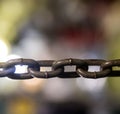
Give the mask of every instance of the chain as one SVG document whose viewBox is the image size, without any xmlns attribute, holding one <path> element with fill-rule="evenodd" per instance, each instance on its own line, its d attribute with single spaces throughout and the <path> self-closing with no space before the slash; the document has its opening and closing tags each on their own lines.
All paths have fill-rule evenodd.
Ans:
<svg viewBox="0 0 120 114">
<path fill-rule="evenodd" d="M 13 59 L 6 62 L 0 62 L 0 77 L 7 77 L 13 79 L 20 79 L 18 80 L 26 79 L 30 79 L 35 77 L 38 78 L 51 78 L 55 77 L 64 78 L 74 78 L 81 77 L 81 76 L 86 78 L 90 78 L 94 79 L 108 77 L 115 77 L 120 76 L 120 71 L 118 68 L 116 71 L 115 67 L 120 67 L 120 59 L 112 60 L 91 59 L 72 59 L 72 58 L 60 60 L 43 60 L 37 61 L 30 59 L 26 59 L 21 58 L 17 59 Z M 16 67 L 17 65 L 24 66 L 26 65 L 27 67 L 27 71 L 23 73 L 16 73 Z M 99 71 L 89 71 L 89 67 L 91 66 L 97 66 L 99 67 Z M 48 70 L 44 71 L 43 72 L 42 68 L 46 68 L 46 70 L 49 66 L 51 69 L 52 70 L 46 71 Z M 74 66 L 74 70 L 70 70 L 70 67 Z M 67 71 L 66 72 L 66 67 L 69 67 Z"/>
</svg>

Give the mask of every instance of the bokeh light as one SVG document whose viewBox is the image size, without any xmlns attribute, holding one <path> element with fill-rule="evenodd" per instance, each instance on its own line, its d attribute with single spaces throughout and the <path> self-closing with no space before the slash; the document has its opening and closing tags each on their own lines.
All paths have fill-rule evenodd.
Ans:
<svg viewBox="0 0 120 114">
<path fill-rule="evenodd" d="M 6 43 L 2 40 L 0 40 L 0 60 L 4 58 L 8 55 L 9 51 L 9 49 Z"/>
</svg>

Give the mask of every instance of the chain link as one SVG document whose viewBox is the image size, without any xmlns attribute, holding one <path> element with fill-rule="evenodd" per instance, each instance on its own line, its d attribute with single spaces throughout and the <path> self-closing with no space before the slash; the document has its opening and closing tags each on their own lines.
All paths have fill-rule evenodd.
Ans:
<svg viewBox="0 0 120 114">
<path fill-rule="evenodd" d="M 119 77 L 120 75 L 120 69 L 114 69 L 114 67 L 120 67 L 120 59 L 113 60 L 109 60 L 93 59 L 74 59 L 70 58 L 61 60 L 42 60 L 38 61 L 30 59 L 26 59 L 21 58 L 17 59 L 13 59 L 6 62 L 0 62 L 0 77 L 7 77 L 13 79 L 20 79 L 18 80 L 26 79 L 30 79 L 35 77 L 38 78 L 51 78 L 55 77 L 64 78 L 73 78 L 82 77 L 80 76 L 87 78 L 92 78 L 92 79 L 108 77 Z M 22 66 L 26 65 L 27 67 L 27 72 L 21 73 L 16 73 L 16 66 L 18 65 Z M 89 71 L 89 67 L 91 66 L 98 66 L 100 67 L 99 71 Z M 67 66 L 71 66 L 69 67 L 75 66 L 75 70 L 73 71 L 72 71 L 68 69 L 68 71 L 65 71 L 65 67 Z M 50 67 L 52 69 L 49 71 L 41 71 L 42 67 L 46 67 L 46 68 Z"/>
</svg>

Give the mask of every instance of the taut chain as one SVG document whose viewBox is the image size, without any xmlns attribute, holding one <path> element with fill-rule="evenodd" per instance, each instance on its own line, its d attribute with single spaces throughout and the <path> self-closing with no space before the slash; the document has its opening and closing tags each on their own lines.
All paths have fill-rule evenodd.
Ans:
<svg viewBox="0 0 120 114">
<path fill-rule="evenodd" d="M 81 76 L 86 78 L 90 78 L 94 79 L 108 77 L 119 77 L 120 75 L 120 71 L 118 68 L 117 70 L 114 68 L 112 67 L 120 67 L 120 59 L 112 60 L 91 59 L 74 59 L 72 58 L 60 60 L 43 60 L 35 61 L 37 60 L 18 58 L 20 59 L 13 59 L 6 62 L 0 62 L 0 77 L 7 77 L 13 79 L 20 79 L 18 80 L 26 79 L 30 79 L 35 77 L 40 78 L 51 78 L 55 77 L 64 78 L 74 78 L 81 77 Z M 17 65 L 21 65 L 22 66 L 26 65 L 27 67 L 27 71 L 23 73 L 16 73 L 16 67 Z M 92 66 L 99 66 L 99 71 L 89 71 L 89 67 Z M 71 71 L 69 67 L 67 71 L 65 70 L 67 66 L 71 67 L 74 66 L 74 70 Z M 52 69 L 50 70 L 42 70 L 42 66 L 43 67 L 47 69 L 49 67 Z"/>
</svg>

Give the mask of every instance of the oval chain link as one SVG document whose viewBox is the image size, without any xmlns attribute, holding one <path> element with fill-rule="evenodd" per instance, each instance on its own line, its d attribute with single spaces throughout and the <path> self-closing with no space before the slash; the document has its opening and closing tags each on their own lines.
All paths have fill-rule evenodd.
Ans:
<svg viewBox="0 0 120 114">
<path fill-rule="evenodd" d="M 70 58 L 69 59 L 59 60 L 54 62 L 52 67 L 53 67 L 54 70 L 61 68 L 64 68 L 64 66 L 69 66 L 67 65 L 73 66 L 71 65 L 76 65 L 76 69 L 77 67 L 81 67 L 85 69 L 89 69 L 88 68 L 86 64 L 83 60 L 78 59 L 74 59 Z M 77 71 L 73 72 L 65 72 L 59 76 L 57 77 L 64 78 L 70 78 L 81 77 L 75 72 Z"/>
<path fill-rule="evenodd" d="M 90 72 L 87 70 L 81 69 L 83 68 L 78 68 L 76 72 L 77 72 L 77 74 L 86 78 L 92 78 L 93 79 L 106 77 L 108 75 L 110 75 L 108 74 L 112 71 L 108 68 L 105 69 L 101 68 L 101 65 L 106 61 L 104 60 L 99 60 L 93 59 L 95 60 L 89 59 L 88 60 L 84 60 L 84 61 L 87 65 L 88 66 L 100 66 L 100 71 L 95 72 L 97 71 L 91 72 Z"/>
<path fill-rule="evenodd" d="M 15 72 L 15 68 L 13 67 L 7 68 L 9 69 L 5 68 L 5 63 L 0 63 L 0 70 L 1 68 L 0 73 L 0 77 L 5 77 L 9 75 L 14 73 Z"/>
<path fill-rule="evenodd" d="M 110 69 L 109 77 L 115 77 L 120 76 L 120 70 L 113 70 L 113 67 L 120 67 L 120 59 L 115 59 L 117 60 L 110 60 L 103 63 L 101 67 L 103 70 L 108 69 Z"/>
<path fill-rule="evenodd" d="M 64 70 L 63 68 L 53 69 L 51 70 L 53 71 L 43 71 L 45 72 L 41 71 L 36 71 L 32 68 L 29 68 L 29 72 L 31 73 L 33 77 L 42 78 L 50 78 L 58 76 L 62 74 L 63 74 Z M 54 62 L 55 61 L 38 61 L 40 67 L 44 67 L 42 66 L 47 67 L 45 66 L 49 67 L 47 66 L 52 66 Z"/>
<path fill-rule="evenodd" d="M 31 59 L 25 59 L 19 58 L 21 59 L 15 59 L 7 61 L 7 63 L 5 65 L 5 69 L 10 70 L 8 69 L 14 68 L 12 69 L 16 69 L 15 66 L 18 65 L 27 65 L 29 70 L 29 68 L 31 68 L 37 71 L 41 71 L 40 70 L 39 64 L 35 61 Z M 30 75 L 29 71 L 26 73 L 17 73 L 13 72 L 7 75 L 9 76 L 6 76 L 12 79 L 29 79 L 33 78 L 31 74 Z"/>
</svg>

